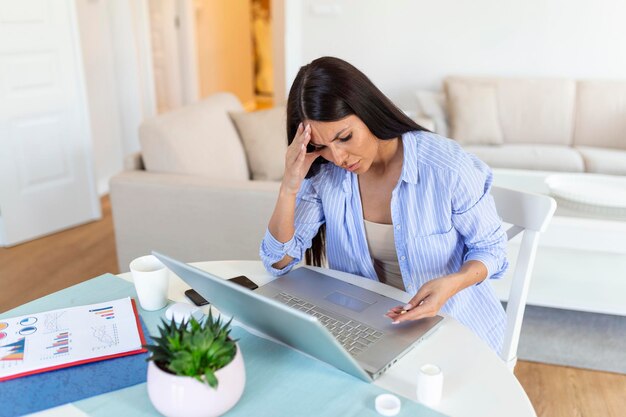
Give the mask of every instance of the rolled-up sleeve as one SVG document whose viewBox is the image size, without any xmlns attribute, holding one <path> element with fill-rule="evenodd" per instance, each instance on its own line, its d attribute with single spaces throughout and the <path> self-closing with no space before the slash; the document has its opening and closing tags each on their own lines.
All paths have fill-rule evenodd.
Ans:
<svg viewBox="0 0 626 417">
<path fill-rule="evenodd" d="M 324 222 L 324 215 L 321 200 L 311 180 L 304 180 L 300 190 L 296 198 L 296 206 L 294 220 L 295 232 L 293 237 L 288 242 L 279 242 L 267 229 L 260 247 L 260 257 L 267 271 L 274 275 L 282 275 L 289 271 L 304 258 L 305 251 L 310 248 L 313 237 L 317 234 L 319 228 Z M 282 269 L 276 269 L 272 265 L 284 258 L 287 255 L 294 259 Z"/>
<path fill-rule="evenodd" d="M 471 155 L 469 155 L 460 162 L 456 187 L 453 192 L 452 205 L 452 221 L 455 228 L 463 237 L 467 250 L 462 261 L 476 260 L 482 262 L 488 270 L 487 278 L 501 278 L 508 266 L 506 255 L 507 238 L 490 192 L 493 179 L 493 175 L 489 167 L 483 162 Z"/>
</svg>

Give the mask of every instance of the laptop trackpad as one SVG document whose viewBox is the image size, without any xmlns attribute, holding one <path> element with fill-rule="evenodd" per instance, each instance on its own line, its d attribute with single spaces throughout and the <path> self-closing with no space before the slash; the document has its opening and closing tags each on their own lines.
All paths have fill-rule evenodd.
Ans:
<svg viewBox="0 0 626 417">
<path fill-rule="evenodd" d="M 369 303 L 354 297 L 346 294 L 336 291 L 324 297 L 324 298 L 334 304 L 342 307 L 346 308 L 355 312 L 361 312 L 363 311 L 374 303 Z"/>
</svg>

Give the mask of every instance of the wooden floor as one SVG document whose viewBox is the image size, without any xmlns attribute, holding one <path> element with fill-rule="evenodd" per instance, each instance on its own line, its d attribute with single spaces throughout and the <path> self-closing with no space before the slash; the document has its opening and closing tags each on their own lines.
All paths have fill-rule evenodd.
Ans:
<svg viewBox="0 0 626 417">
<path fill-rule="evenodd" d="M 2 286 L 0 293 L 0 312 L 106 272 L 118 273 L 110 205 L 106 196 L 102 201 L 104 219 L 11 248 L 0 248 L 0 282 Z M 539 417 L 626 417 L 626 375 L 584 370 L 573 368 L 521 361 L 517 365 L 515 374 L 526 391 Z"/>
<path fill-rule="evenodd" d="M 111 210 L 109 199 L 105 196 L 102 200 L 103 219 L 9 248 L 0 248 L 0 280 L 2 287 L 0 294 L 0 311 L 5 311 L 29 301 L 78 283 L 107 272 L 118 273 Z"/>
</svg>

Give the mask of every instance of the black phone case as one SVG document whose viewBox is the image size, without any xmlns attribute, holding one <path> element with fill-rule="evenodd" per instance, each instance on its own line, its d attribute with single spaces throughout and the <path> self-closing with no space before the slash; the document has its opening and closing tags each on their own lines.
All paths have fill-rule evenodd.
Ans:
<svg viewBox="0 0 626 417">
<path fill-rule="evenodd" d="M 200 306 L 207 305 L 208 301 L 205 299 L 198 293 L 194 290 L 190 289 L 184 292 L 185 296 L 191 300 L 195 305 Z"/>
<path fill-rule="evenodd" d="M 259 286 L 252 281 L 247 277 L 242 275 L 230 279 L 228 280 L 234 282 L 249 289 L 254 290 L 258 288 L 258 287 Z"/>
</svg>

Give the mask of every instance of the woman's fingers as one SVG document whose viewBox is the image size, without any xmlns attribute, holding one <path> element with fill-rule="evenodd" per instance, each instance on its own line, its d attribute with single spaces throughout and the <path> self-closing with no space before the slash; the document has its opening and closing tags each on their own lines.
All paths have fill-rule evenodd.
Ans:
<svg viewBox="0 0 626 417">
<path fill-rule="evenodd" d="M 306 146 L 309 142 L 311 138 L 311 129 L 310 124 L 307 124 L 304 130 L 304 134 L 302 136 L 302 143 Z"/>
<path fill-rule="evenodd" d="M 403 310 L 403 306 L 397 306 L 392 308 L 385 314 L 390 317 L 399 315 Z"/>
<path fill-rule="evenodd" d="M 320 155 L 319 151 L 307 152 L 307 145 L 311 139 L 311 132 L 310 125 L 307 125 L 301 136 L 301 140 L 302 140 L 298 154 L 295 158 L 299 165 L 298 168 L 304 167 L 304 171 L 305 176 L 310 167 L 316 158 Z"/>
<path fill-rule="evenodd" d="M 428 298 L 422 304 L 409 311 L 404 315 L 402 315 L 396 319 L 396 322 L 400 322 L 408 320 L 417 320 L 428 317 L 432 317 L 436 314 L 438 310 Z"/>
<path fill-rule="evenodd" d="M 303 152 L 306 153 L 306 144 L 310 139 L 310 124 L 303 128 L 301 123 L 296 136 L 289 147 L 288 152 L 291 151 L 291 157 L 287 160 L 294 162 L 299 160 Z"/>
<path fill-rule="evenodd" d="M 305 127 L 301 122 L 298 127 L 297 132 L 292 142 L 288 148 L 285 157 L 285 170 L 283 178 L 283 184 L 286 190 L 294 193 L 299 190 L 302 181 L 305 177 L 314 161 L 319 155 L 318 151 L 307 153 L 306 146 L 311 139 L 311 128 L 308 123 Z"/>
<path fill-rule="evenodd" d="M 304 164 L 306 157 L 306 147 L 303 143 L 301 146 L 301 149 L 298 160 L 299 166 L 301 166 Z"/>
<path fill-rule="evenodd" d="M 393 323 L 395 324 L 406 321 L 418 320 L 422 318 L 435 316 L 436 312 L 430 304 L 428 299 L 426 299 L 420 305 L 409 310 L 404 310 L 398 314 L 392 314 L 388 313 L 388 316 L 393 319 Z"/>
<path fill-rule="evenodd" d="M 392 319 L 394 323 L 410 320 L 415 320 L 426 317 L 432 316 L 432 303 L 429 303 L 429 296 L 431 295 L 427 284 L 421 287 L 414 297 L 404 306 L 398 306 L 391 309 L 385 314 Z"/>
</svg>

